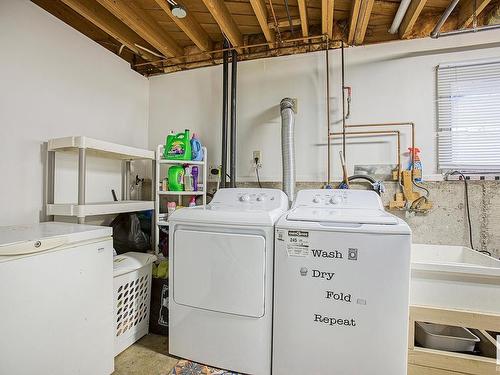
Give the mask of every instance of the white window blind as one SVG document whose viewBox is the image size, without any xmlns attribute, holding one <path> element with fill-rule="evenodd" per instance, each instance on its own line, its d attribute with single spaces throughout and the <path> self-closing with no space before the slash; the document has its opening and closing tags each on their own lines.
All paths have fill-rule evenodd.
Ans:
<svg viewBox="0 0 500 375">
<path fill-rule="evenodd" d="M 446 170 L 455 169 L 472 172 L 486 171 L 495 172 L 500 171 L 500 61 L 471 64 L 439 65 L 437 71 L 438 121 L 438 156 L 439 168 Z"/>
</svg>

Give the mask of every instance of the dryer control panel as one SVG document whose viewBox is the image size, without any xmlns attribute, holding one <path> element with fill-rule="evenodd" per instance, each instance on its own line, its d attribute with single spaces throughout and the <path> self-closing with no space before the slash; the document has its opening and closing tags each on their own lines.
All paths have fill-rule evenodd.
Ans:
<svg viewBox="0 0 500 375">
<path fill-rule="evenodd" d="M 275 189 L 234 188 L 227 188 L 218 190 L 210 204 L 207 207 L 212 210 L 223 209 L 256 210 L 271 211 L 278 209 L 288 209 L 288 201 L 287 197 L 282 191 Z"/>
<path fill-rule="evenodd" d="M 373 209 L 384 209 L 380 197 L 374 191 L 364 190 L 332 189 L 316 189 L 312 190 L 303 190 L 299 192 L 293 206 L 295 207 L 304 206 L 323 208 L 336 208 L 340 209 L 345 208 L 354 209 L 352 208 Z"/>
</svg>

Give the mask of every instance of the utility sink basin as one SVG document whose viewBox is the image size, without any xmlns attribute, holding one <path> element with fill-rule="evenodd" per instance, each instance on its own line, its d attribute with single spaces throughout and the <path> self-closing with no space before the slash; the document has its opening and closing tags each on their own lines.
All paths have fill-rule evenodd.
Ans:
<svg viewBox="0 0 500 375">
<path fill-rule="evenodd" d="M 458 246 L 413 244 L 411 259 L 411 283 L 410 304 L 418 305 L 494 313 L 500 314 L 500 261 L 466 247 Z"/>
</svg>

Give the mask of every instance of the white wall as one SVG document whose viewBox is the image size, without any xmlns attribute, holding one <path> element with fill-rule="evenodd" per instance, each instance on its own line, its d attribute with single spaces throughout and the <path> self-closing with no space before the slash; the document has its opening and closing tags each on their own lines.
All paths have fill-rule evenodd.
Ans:
<svg viewBox="0 0 500 375">
<path fill-rule="evenodd" d="M 347 49 L 345 53 L 346 67 L 346 84 L 353 87 L 352 115 L 348 123 L 366 123 L 412 121 L 416 123 L 416 145 L 421 148 L 425 175 L 436 174 L 435 68 L 440 63 L 500 57 L 500 30 L 433 40 L 429 39 L 395 42 Z M 281 180 L 280 128 L 279 101 L 286 96 L 298 98 L 298 113 L 296 119 L 296 141 L 297 177 L 299 181 L 325 181 L 326 175 L 325 52 L 243 62 L 238 65 L 238 180 L 254 180 L 254 174 L 251 164 L 252 150 L 262 150 L 262 180 Z M 150 78 L 149 143 L 151 147 L 163 142 L 169 130 L 179 131 L 187 127 L 199 133 L 209 150 L 211 164 L 220 164 L 221 90 L 221 66 L 216 66 Z M 395 137 L 385 136 L 369 140 L 365 138 L 350 141 L 347 150 L 349 169 L 352 174 L 354 164 L 374 164 L 395 163 Z M 340 130 L 340 51 L 331 51 L 331 115 L 335 130 Z M 339 147 L 333 147 L 333 175 L 340 175 Z M 410 141 L 408 131 L 403 130 L 402 149 L 406 150 Z"/>
<path fill-rule="evenodd" d="M 83 135 L 137 147 L 147 147 L 148 80 L 131 70 L 129 64 L 27 0 L 0 0 L 0 153 L 2 180 L 0 187 L 0 225 L 38 222 L 42 210 L 43 160 L 41 149 L 43 142 L 50 138 L 74 135 Z M 111 200 L 110 188 L 120 189 L 120 163 L 89 160 L 90 175 L 87 184 L 87 197 L 89 201 Z M 57 162 L 59 170 L 57 187 L 57 201 L 76 201 L 76 189 L 75 158 L 59 158 Z"/>
</svg>

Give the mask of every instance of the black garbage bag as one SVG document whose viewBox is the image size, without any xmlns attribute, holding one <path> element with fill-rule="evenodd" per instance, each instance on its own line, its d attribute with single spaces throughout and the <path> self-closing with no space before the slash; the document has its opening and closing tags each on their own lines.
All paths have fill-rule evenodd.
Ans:
<svg viewBox="0 0 500 375">
<path fill-rule="evenodd" d="M 110 224 L 113 229 L 113 244 L 114 248 L 119 255 L 127 252 L 145 252 L 151 249 L 150 236 L 141 229 L 141 223 L 136 213 L 127 213 L 125 214 L 119 214 Z"/>
</svg>

